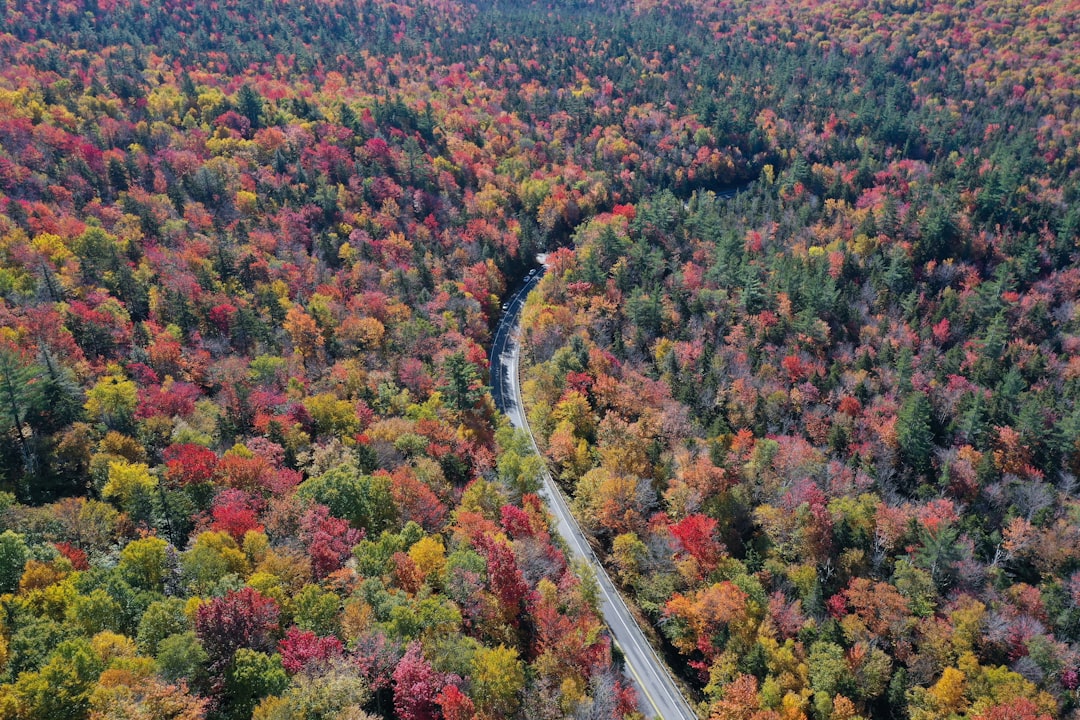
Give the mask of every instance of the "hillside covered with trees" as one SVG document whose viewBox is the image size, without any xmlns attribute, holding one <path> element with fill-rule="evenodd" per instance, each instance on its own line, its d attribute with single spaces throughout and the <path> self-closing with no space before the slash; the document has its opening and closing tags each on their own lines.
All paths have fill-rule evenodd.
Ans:
<svg viewBox="0 0 1080 720">
<path fill-rule="evenodd" d="M 180 2 L 6 0 L 0 7 L 0 714 L 2 719 L 635 718 L 638 704 L 599 618 L 594 581 L 565 557 L 537 494 L 540 462 L 492 405 L 486 356 L 504 297 L 544 250 L 549 270 L 523 313 L 527 408 L 545 455 L 610 569 L 666 651 L 704 717 L 721 719 L 1044 718 L 1075 712 L 1080 681 L 1080 319 L 1076 305 L 1080 282 L 1080 32 L 1073 3 L 688 0 L 670 3 L 339 0 Z"/>
</svg>

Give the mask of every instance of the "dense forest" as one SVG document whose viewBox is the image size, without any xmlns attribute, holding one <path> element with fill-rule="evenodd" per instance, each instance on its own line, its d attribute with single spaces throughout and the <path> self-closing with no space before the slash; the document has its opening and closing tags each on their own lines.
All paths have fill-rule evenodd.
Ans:
<svg viewBox="0 0 1080 720">
<path fill-rule="evenodd" d="M 0 24 L 0 719 L 632 719 L 638 703 L 600 618 L 595 580 L 565 554 L 537 492 L 542 465 L 524 434 L 498 415 L 488 391 L 487 353 L 506 293 L 544 250 L 548 269 L 522 318 L 527 409 L 545 456 L 602 556 L 704 716 L 720 720 L 1029 719 L 1068 716 L 1080 707 L 1080 257 L 1080 15 L 1068 0 L 1032 5 L 1013 0 L 856 0 L 503 1 L 409 0 L 2 1 Z"/>
</svg>

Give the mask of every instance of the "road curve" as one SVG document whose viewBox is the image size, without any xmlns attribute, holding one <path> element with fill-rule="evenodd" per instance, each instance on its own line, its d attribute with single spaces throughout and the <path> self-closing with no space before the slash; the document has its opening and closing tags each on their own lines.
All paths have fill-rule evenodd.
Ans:
<svg viewBox="0 0 1080 720">
<path fill-rule="evenodd" d="M 698 718 L 672 679 L 669 671 L 649 644 L 605 570 L 593 553 L 571 512 L 564 497 L 545 466 L 541 493 L 556 518 L 556 530 L 564 541 L 572 557 L 586 561 L 594 571 L 600 588 L 600 609 L 616 645 L 624 656 L 626 669 L 637 687 L 641 699 L 640 708 L 646 716 L 670 720 L 694 720 Z M 494 337 L 490 359 L 492 394 L 497 406 L 508 415 L 513 425 L 526 431 L 535 451 L 540 454 L 522 405 L 518 376 L 519 345 L 517 336 L 520 314 L 527 295 L 541 277 L 541 271 L 525 280 L 524 284 L 509 300 Z"/>
</svg>

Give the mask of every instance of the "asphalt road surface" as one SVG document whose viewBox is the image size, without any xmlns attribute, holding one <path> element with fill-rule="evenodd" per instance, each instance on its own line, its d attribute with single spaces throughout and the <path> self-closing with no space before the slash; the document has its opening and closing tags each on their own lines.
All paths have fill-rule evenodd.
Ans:
<svg viewBox="0 0 1080 720">
<path fill-rule="evenodd" d="M 625 666 L 640 695 L 640 709 L 646 716 L 671 720 L 696 720 L 698 716 L 693 711 L 673 681 L 666 667 L 649 644 L 612 582 L 587 543 L 561 492 L 545 468 L 541 493 L 556 519 L 556 530 L 564 541 L 572 557 L 583 559 L 592 567 L 600 587 L 600 608 L 614 642 L 625 658 Z M 540 279 L 542 270 L 526 280 L 521 288 L 508 301 L 493 342 L 490 361 L 492 392 L 497 406 L 508 415 L 513 425 L 528 432 L 535 451 L 539 453 L 522 406 L 518 377 L 519 346 L 517 339 L 521 309 L 528 293 Z"/>
</svg>

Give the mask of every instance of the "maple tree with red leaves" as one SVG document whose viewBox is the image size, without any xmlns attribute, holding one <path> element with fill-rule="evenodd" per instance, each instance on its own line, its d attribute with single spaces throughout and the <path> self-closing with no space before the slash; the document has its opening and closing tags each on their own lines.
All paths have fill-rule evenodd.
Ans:
<svg viewBox="0 0 1080 720">
<path fill-rule="evenodd" d="M 287 631 L 285 637 L 278 642 L 278 650 L 282 657 L 282 666 L 291 673 L 298 673 L 312 666 L 342 655 L 344 651 L 343 645 L 339 639 L 333 636 L 319 637 L 314 632 L 301 630 L 294 626 Z"/>
<path fill-rule="evenodd" d="M 231 591 L 198 607 L 194 623 L 195 631 L 214 664 L 227 664 L 237 649 L 244 648 L 263 651 L 272 649 L 281 609 L 274 600 L 263 595 L 253 588 L 246 587 L 236 591 Z"/>
<path fill-rule="evenodd" d="M 167 476 L 169 480 L 181 485 L 186 485 L 207 482 L 213 478 L 218 464 L 218 459 L 215 453 L 206 447 L 190 444 L 170 445 L 163 454 L 167 470 Z"/>
</svg>

